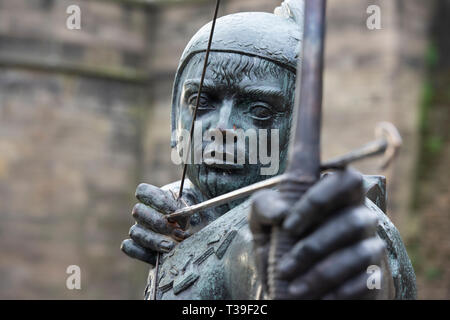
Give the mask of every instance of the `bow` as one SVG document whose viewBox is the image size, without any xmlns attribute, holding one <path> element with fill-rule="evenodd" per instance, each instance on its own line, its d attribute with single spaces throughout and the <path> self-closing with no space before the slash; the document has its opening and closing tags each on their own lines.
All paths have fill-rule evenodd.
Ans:
<svg viewBox="0 0 450 320">
<path fill-rule="evenodd" d="M 305 21 L 303 41 L 303 51 L 301 67 L 301 77 L 297 77 L 296 94 L 297 116 L 293 144 L 290 149 L 291 153 L 284 179 L 280 184 L 280 192 L 285 201 L 292 204 L 300 199 L 305 193 L 320 177 L 320 143 L 323 73 L 324 38 L 325 30 L 325 14 L 326 0 L 306 0 L 305 5 Z M 269 287 L 269 296 L 273 299 L 287 299 L 289 296 L 287 292 L 288 285 L 285 280 L 279 279 L 275 266 L 278 260 L 294 245 L 295 239 L 282 231 L 280 227 L 273 227 L 269 255 L 268 283 Z"/>
</svg>

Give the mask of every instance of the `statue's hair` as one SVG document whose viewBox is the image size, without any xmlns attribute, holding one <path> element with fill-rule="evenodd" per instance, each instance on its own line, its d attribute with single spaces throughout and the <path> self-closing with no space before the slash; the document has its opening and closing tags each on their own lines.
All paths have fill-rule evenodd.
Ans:
<svg viewBox="0 0 450 320">
<path fill-rule="evenodd" d="M 268 60 L 257 57 L 247 55 L 223 52 L 211 52 L 208 61 L 208 70 L 213 76 L 214 80 L 231 82 L 229 83 L 240 82 L 245 77 L 255 80 L 263 78 L 268 74 L 276 78 L 283 77 L 288 77 L 289 83 L 294 83 L 294 89 L 295 87 L 295 74 L 289 70 L 280 66 L 275 63 Z M 193 56 L 189 64 L 190 66 L 194 67 L 198 65 L 203 65 L 205 57 L 205 53 L 199 53 Z"/>
</svg>

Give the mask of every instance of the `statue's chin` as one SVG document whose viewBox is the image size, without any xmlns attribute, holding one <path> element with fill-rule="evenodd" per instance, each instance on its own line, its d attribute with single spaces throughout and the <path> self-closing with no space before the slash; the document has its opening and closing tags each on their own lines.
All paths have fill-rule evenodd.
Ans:
<svg viewBox="0 0 450 320">
<path fill-rule="evenodd" d="M 213 166 L 202 165 L 193 170 L 189 170 L 188 173 L 190 179 L 203 194 L 209 198 L 213 198 L 235 190 L 246 186 L 256 182 L 262 180 L 261 176 L 252 170 L 257 168 L 250 168 L 246 166 L 242 168 L 224 168 Z"/>
</svg>

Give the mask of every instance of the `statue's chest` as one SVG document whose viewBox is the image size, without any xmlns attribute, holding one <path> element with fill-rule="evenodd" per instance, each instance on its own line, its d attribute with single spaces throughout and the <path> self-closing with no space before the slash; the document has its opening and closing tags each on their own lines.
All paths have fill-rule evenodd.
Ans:
<svg viewBox="0 0 450 320">
<path fill-rule="evenodd" d="M 233 283 L 228 271 L 237 250 L 251 251 L 247 221 L 248 206 L 242 205 L 229 212 L 181 243 L 168 254 L 163 255 L 156 276 L 156 267 L 151 270 L 148 277 L 148 283 L 145 294 L 145 299 L 151 299 L 155 294 L 154 290 L 156 289 L 156 299 L 232 299 Z"/>
</svg>

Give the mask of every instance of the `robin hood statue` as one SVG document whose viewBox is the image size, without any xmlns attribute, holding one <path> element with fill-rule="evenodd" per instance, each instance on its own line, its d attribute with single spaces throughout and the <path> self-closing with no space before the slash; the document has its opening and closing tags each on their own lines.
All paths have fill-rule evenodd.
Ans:
<svg viewBox="0 0 450 320">
<path fill-rule="evenodd" d="M 308 19 L 305 25 L 305 40 L 303 36 L 305 13 L 303 1 L 284 1 L 274 14 L 255 12 L 233 14 L 217 19 L 200 29 L 191 40 L 183 52 L 174 82 L 172 106 L 172 158 L 179 156 L 186 168 L 187 176 L 180 199 L 180 181 L 159 188 L 148 184 L 140 184 L 135 192 L 138 202 L 131 212 L 137 223 L 130 228 L 130 238 L 122 242 L 122 250 L 128 255 L 151 265 L 145 299 L 353 299 L 414 299 L 416 295 L 414 271 L 398 231 L 386 215 L 386 194 L 384 177 L 364 176 L 351 169 L 341 170 L 318 178 L 303 195 L 288 201 L 279 187 L 260 191 L 249 198 L 239 199 L 200 211 L 186 218 L 174 221 L 165 217 L 185 206 L 192 206 L 284 173 L 292 164 L 288 163 L 288 148 L 292 139 L 291 128 L 302 119 L 294 122 L 296 98 L 296 70 L 302 48 L 309 45 L 306 33 Z M 290 235 L 291 244 L 283 253 L 271 258 L 274 228 Z M 284 295 L 277 295 L 276 285 L 283 286 Z M 308 64 L 308 53 L 304 52 L 302 63 Z M 189 130 L 194 120 L 196 133 Z M 305 96 L 311 93 L 306 89 L 300 93 Z M 186 135 L 191 132 L 192 144 Z M 186 151 L 186 141 L 192 152 Z M 277 278 L 270 277 L 276 271 Z"/>
</svg>

